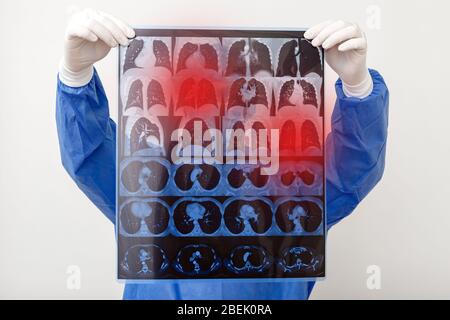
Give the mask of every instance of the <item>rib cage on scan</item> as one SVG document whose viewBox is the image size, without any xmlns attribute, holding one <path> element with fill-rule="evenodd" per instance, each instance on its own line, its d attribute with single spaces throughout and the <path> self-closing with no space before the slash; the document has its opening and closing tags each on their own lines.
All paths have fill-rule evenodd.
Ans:
<svg viewBox="0 0 450 320">
<path fill-rule="evenodd" d="M 323 203 L 315 197 L 281 197 L 274 202 L 266 197 L 229 197 L 226 201 L 222 202 L 213 197 L 191 197 L 177 197 L 177 200 L 170 205 L 166 202 L 157 198 L 143 198 L 134 197 L 127 200 L 121 207 L 119 211 L 119 218 L 120 224 L 119 233 L 128 237 L 165 237 L 169 235 L 180 237 L 232 237 L 236 236 L 245 237 L 252 237 L 260 235 L 272 236 L 291 235 L 323 235 L 321 228 L 323 221 Z"/>
<path fill-rule="evenodd" d="M 153 196 L 160 195 L 181 197 L 189 195 L 194 196 L 215 196 L 219 193 L 224 196 L 270 196 L 274 194 L 281 196 L 297 195 L 306 196 L 323 196 L 323 168 L 320 163 L 307 161 L 299 162 L 286 161 L 280 165 L 279 175 L 275 176 L 262 175 L 261 166 L 256 165 L 244 164 L 218 166 L 205 164 L 170 164 L 164 159 L 159 158 L 133 157 L 121 163 L 119 186 L 121 194 L 125 196 Z"/>
<path fill-rule="evenodd" d="M 216 38 L 187 37 L 183 38 L 178 38 L 175 44 L 175 55 L 174 62 L 176 66 L 176 74 L 182 74 L 187 69 L 196 70 L 201 69 L 205 69 L 207 73 L 214 73 L 219 74 L 223 67 L 223 62 L 220 55 L 221 51 L 221 46 L 220 39 Z"/>
<path fill-rule="evenodd" d="M 272 258 L 264 248 L 260 246 L 239 246 L 234 248 L 230 254 L 229 258 L 226 258 L 224 263 L 227 269 L 234 273 L 239 274 L 244 274 L 254 272 L 259 272 L 257 273 L 265 272 L 269 268 L 272 263 Z"/>
<path fill-rule="evenodd" d="M 139 104 L 134 106 L 139 107 L 149 112 L 153 115 L 167 115 L 171 94 L 172 63 L 171 56 L 171 38 L 139 37 L 131 41 L 129 46 L 124 50 L 125 54 L 120 57 L 123 68 L 121 75 L 121 82 L 120 93 L 125 110 L 133 106 L 133 102 L 136 96 L 140 96 L 142 100 Z M 141 83 L 143 88 L 138 88 L 139 84 L 134 84 L 138 79 Z M 133 111 L 129 112 L 129 114 L 133 114 Z"/>
<path fill-rule="evenodd" d="M 246 76 L 250 77 L 263 76 L 273 76 L 272 58 L 270 50 L 264 39 L 243 39 L 231 39 L 229 42 L 228 39 L 224 39 L 224 44 L 228 53 L 227 60 L 227 65 L 225 73 L 225 76 Z"/>
<path fill-rule="evenodd" d="M 276 77 L 306 77 L 312 73 L 319 75 L 319 76 L 323 74 L 323 59 L 322 52 L 317 48 L 313 47 L 309 41 L 305 39 L 286 39 L 279 48 L 276 72 Z"/>
<path fill-rule="evenodd" d="M 323 53 L 302 37 L 302 32 L 288 32 L 274 36 L 242 31 L 223 31 L 210 35 L 206 29 L 193 32 L 140 29 L 128 48 L 121 47 L 119 55 L 120 67 L 117 189 L 118 277 L 125 280 L 268 278 L 308 279 L 324 277 L 325 255 L 324 157 L 323 112 Z M 262 174 L 275 158 L 278 162 L 277 174 Z M 184 129 L 183 136 L 173 134 L 176 129 Z M 214 160 L 204 160 L 208 153 Z M 272 135 L 274 129 L 279 135 Z"/>
</svg>

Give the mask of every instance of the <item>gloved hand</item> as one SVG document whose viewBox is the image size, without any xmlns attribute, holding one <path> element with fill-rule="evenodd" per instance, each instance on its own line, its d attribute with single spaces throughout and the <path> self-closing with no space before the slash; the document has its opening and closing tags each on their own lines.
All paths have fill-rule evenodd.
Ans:
<svg viewBox="0 0 450 320">
<path fill-rule="evenodd" d="M 326 60 L 329 65 L 339 76 L 343 83 L 343 90 L 346 96 L 360 98 L 364 98 L 370 95 L 373 89 L 373 81 L 366 65 L 367 45 L 367 41 L 365 35 L 361 30 L 358 25 L 342 21 L 326 21 L 307 30 L 304 35 L 306 39 L 312 40 L 312 45 L 317 47 L 321 45 L 326 52 Z"/>
<path fill-rule="evenodd" d="M 59 74 L 60 80 L 65 84 L 72 87 L 78 87 L 88 84 L 93 75 L 93 64 L 106 56 L 110 49 L 119 45 L 127 46 L 130 39 L 135 37 L 135 33 L 133 29 L 125 23 L 118 19 L 106 13 L 95 11 L 91 9 L 86 9 L 73 14 L 69 22 L 66 31 L 64 49 L 64 56 L 60 63 Z"/>
</svg>

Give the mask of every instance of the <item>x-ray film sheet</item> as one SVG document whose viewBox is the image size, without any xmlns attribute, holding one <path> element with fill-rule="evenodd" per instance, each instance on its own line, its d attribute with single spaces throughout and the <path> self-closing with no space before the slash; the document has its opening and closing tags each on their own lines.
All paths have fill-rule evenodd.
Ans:
<svg viewBox="0 0 450 320">
<path fill-rule="evenodd" d="M 117 206 L 118 278 L 130 280 L 196 279 L 305 279 L 325 277 L 325 209 L 323 52 L 310 44 L 300 31 L 162 30 L 140 28 L 128 47 L 121 47 L 119 53 L 119 118 L 117 156 Z"/>
</svg>

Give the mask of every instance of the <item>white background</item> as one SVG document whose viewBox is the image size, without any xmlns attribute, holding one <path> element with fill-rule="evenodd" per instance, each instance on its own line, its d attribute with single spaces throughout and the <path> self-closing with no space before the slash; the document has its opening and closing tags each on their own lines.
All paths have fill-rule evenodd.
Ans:
<svg viewBox="0 0 450 320">
<path fill-rule="evenodd" d="M 369 41 L 369 65 L 383 73 L 391 92 L 389 139 L 385 176 L 379 185 L 351 216 L 333 229 L 328 236 L 328 279 L 316 285 L 312 299 L 450 298 L 450 247 L 449 173 L 450 149 L 448 129 L 450 113 L 448 76 L 449 72 L 448 1 L 387 1 L 367 0 L 337 1 L 267 0 L 251 1 L 109 1 L 105 0 L 75 1 L 35 1 L 1 0 L 0 5 L 0 88 L 1 92 L 0 113 L 0 298 L 60 298 L 64 299 L 95 298 L 120 299 L 123 286 L 115 281 L 115 243 L 113 227 L 76 187 L 61 167 L 55 125 L 55 100 L 57 65 L 62 53 L 62 44 L 68 9 L 73 5 L 82 8 L 88 6 L 111 13 L 135 25 L 256 27 L 275 28 L 282 27 L 301 28 L 333 17 L 357 22 L 366 30 Z M 97 66 L 112 106 L 112 117 L 116 118 L 117 58 L 115 50 Z M 368 290 L 366 268 L 375 264 L 381 269 L 381 290 Z M 81 271 L 81 289 L 72 291 L 67 288 L 67 267 L 77 265 Z M 380 30 L 367 23 L 369 5 L 376 5 L 380 10 Z M 327 87 L 327 101 L 334 100 L 333 86 L 336 76 L 328 72 Z"/>
</svg>

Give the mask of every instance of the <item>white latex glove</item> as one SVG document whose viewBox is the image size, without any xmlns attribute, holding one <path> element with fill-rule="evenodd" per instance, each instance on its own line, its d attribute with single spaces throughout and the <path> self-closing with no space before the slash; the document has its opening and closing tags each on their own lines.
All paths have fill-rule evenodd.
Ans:
<svg viewBox="0 0 450 320">
<path fill-rule="evenodd" d="M 364 98 L 370 95 L 373 89 L 373 81 L 366 64 L 367 48 L 367 41 L 365 35 L 361 30 L 357 24 L 341 21 L 326 21 L 307 30 L 304 35 L 306 39 L 312 40 L 312 45 L 317 47 L 322 46 L 326 53 L 325 55 L 327 63 L 339 76 L 343 83 L 343 90 L 346 96 L 350 97 Z"/>
<path fill-rule="evenodd" d="M 93 64 L 105 57 L 109 53 L 110 49 L 119 45 L 127 46 L 130 39 L 135 37 L 135 33 L 132 28 L 122 21 L 108 14 L 90 9 L 86 9 L 72 15 L 68 24 L 65 35 L 64 54 L 60 64 L 59 73 L 60 80 L 65 84 L 72 87 L 78 87 L 86 85 L 91 79 L 93 75 Z"/>
</svg>

